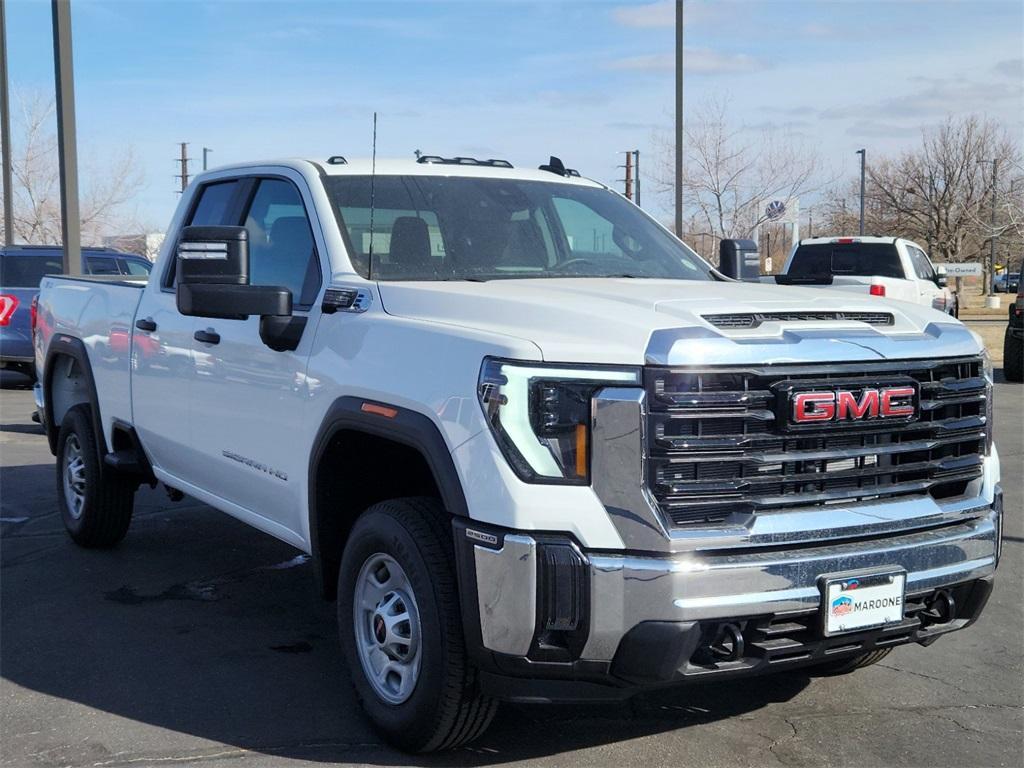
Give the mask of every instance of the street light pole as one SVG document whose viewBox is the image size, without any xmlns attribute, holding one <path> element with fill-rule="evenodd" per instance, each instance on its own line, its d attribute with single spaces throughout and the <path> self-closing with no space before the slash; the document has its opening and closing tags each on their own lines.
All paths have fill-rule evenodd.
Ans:
<svg viewBox="0 0 1024 768">
<path fill-rule="evenodd" d="M 684 5 L 683 0 L 676 0 L 676 15 L 675 86 L 675 228 L 676 236 L 682 238 L 683 218 L 682 182 L 683 172 L 683 48 L 684 26 Z"/>
<path fill-rule="evenodd" d="M 213 150 L 207 147 L 203 147 L 203 159 L 202 164 L 203 171 L 207 170 L 208 166 L 207 162 L 208 154 L 212 152 Z"/>
<path fill-rule="evenodd" d="M 2 179 L 4 230 L 4 245 L 11 246 L 14 238 L 13 223 L 13 201 L 12 166 L 10 136 L 10 117 L 8 87 L 8 73 L 6 43 L 5 0 L 0 0 L 0 143 L 2 143 Z"/>
<path fill-rule="evenodd" d="M 859 225 L 859 233 L 862 237 L 865 232 L 865 181 L 866 159 L 866 149 L 862 148 L 855 153 L 861 155 L 860 182 L 860 202 Z"/>
<path fill-rule="evenodd" d="M 81 275 L 82 271 L 76 137 L 70 0 L 52 0 L 52 16 L 58 138 L 58 152 L 64 273 L 72 275 Z"/>
</svg>

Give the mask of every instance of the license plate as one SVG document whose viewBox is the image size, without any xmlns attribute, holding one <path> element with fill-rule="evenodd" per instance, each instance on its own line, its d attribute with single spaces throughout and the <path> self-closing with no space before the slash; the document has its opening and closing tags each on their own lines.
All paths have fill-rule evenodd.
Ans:
<svg viewBox="0 0 1024 768">
<path fill-rule="evenodd" d="M 872 574 L 826 577 L 822 579 L 824 635 L 828 636 L 897 623 L 903 620 L 906 573 L 901 571 Z"/>
</svg>

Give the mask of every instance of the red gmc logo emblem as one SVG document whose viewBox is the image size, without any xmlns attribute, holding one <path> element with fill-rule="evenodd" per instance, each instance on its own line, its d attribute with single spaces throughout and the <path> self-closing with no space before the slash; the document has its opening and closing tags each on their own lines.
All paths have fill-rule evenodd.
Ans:
<svg viewBox="0 0 1024 768">
<path fill-rule="evenodd" d="M 913 386 L 902 385 L 887 387 L 868 387 L 855 390 L 841 389 L 830 391 L 816 391 L 798 392 L 791 395 L 792 410 L 791 419 L 794 424 L 804 424 L 866 421 L 876 419 L 910 419 L 915 416 L 917 389 Z"/>
</svg>

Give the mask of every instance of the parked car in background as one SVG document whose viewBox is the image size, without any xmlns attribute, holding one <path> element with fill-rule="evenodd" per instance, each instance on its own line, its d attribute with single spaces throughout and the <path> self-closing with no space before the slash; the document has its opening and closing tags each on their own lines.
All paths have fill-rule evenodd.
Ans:
<svg viewBox="0 0 1024 768">
<path fill-rule="evenodd" d="M 827 287 L 923 305 L 958 316 L 958 305 L 956 294 L 948 289 L 945 275 L 937 270 L 923 249 L 912 241 L 902 238 L 863 236 L 815 238 L 800 241 L 788 258 L 783 272 L 774 279 L 781 284 Z"/>
<path fill-rule="evenodd" d="M 34 377 L 33 351 L 31 335 L 33 323 L 33 300 L 38 294 L 42 277 L 63 273 L 62 249 L 58 246 L 11 246 L 0 249 L 0 368 L 12 369 Z M 101 248 L 83 248 L 87 273 L 94 275 L 115 275 L 147 278 L 153 264 L 142 256 Z"/>
<path fill-rule="evenodd" d="M 1019 268 L 1013 271 L 1009 270 L 995 276 L 993 280 L 993 292 L 1002 292 L 1013 293 L 1017 292 L 1020 286 L 1021 269 Z"/>
<path fill-rule="evenodd" d="M 1003 356 L 1004 362 L 1004 375 L 1007 380 L 1013 382 L 1024 382 L 1024 286 L 1020 285 L 1019 279 L 1018 284 L 1016 301 L 1008 308 L 1008 324 L 1004 336 Z"/>
</svg>

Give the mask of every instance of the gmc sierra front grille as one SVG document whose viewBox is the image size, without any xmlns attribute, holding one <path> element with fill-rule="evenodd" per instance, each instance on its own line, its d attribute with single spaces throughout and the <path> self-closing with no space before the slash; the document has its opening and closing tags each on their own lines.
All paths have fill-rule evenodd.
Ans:
<svg viewBox="0 0 1024 768">
<path fill-rule="evenodd" d="M 648 367 L 644 373 L 648 407 L 648 486 L 670 526 L 741 520 L 750 515 L 793 507 L 805 507 L 918 494 L 946 498 L 963 494 L 968 483 L 981 475 L 986 436 L 986 384 L 980 359 L 967 359 L 853 364 L 823 367 L 781 366 L 707 370 Z M 914 419 L 891 424 L 880 419 L 836 424 L 809 430 L 794 430 L 787 422 L 787 392 L 803 389 L 846 389 L 854 392 L 895 382 L 918 388 L 920 401 Z"/>
<path fill-rule="evenodd" d="M 886 326 L 893 325 L 894 319 L 892 313 L 855 311 L 851 312 L 816 311 L 802 312 L 735 313 L 703 315 L 704 319 L 716 327 L 732 329 L 746 329 L 759 327 L 762 323 L 774 321 L 783 322 L 848 321 L 855 321 L 869 324 Z"/>
</svg>

